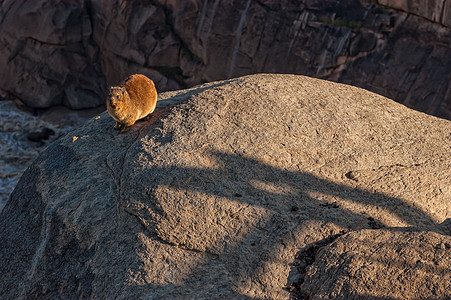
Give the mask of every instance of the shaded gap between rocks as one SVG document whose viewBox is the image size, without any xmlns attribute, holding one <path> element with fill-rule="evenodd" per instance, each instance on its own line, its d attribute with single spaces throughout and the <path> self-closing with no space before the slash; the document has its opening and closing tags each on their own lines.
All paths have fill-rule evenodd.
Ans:
<svg viewBox="0 0 451 300">
<path fill-rule="evenodd" d="M 301 287 L 305 279 L 307 268 L 315 262 L 318 251 L 334 242 L 338 238 L 347 233 L 346 231 L 341 231 L 340 233 L 329 236 L 328 237 L 308 245 L 299 251 L 295 256 L 295 261 L 293 264 L 300 276 L 299 280 L 289 283 L 286 288 L 291 294 L 291 299 L 298 300 L 307 300 L 311 298 L 308 294 L 303 291 Z"/>
</svg>

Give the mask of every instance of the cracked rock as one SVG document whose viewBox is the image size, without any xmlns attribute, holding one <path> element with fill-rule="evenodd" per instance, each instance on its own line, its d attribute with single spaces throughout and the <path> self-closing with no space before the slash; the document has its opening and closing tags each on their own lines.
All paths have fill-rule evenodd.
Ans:
<svg viewBox="0 0 451 300">
<path fill-rule="evenodd" d="M 298 288 L 302 293 L 303 299 L 362 299 L 366 298 L 379 299 L 448 299 L 451 294 L 451 251 L 445 247 L 451 242 L 451 237 L 431 232 L 424 232 L 381 230 L 362 230 L 344 235 L 328 246 L 320 250 L 313 263 L 307 268 L 306 275 L 303 279 L 304 283 Z"/>
</svg>

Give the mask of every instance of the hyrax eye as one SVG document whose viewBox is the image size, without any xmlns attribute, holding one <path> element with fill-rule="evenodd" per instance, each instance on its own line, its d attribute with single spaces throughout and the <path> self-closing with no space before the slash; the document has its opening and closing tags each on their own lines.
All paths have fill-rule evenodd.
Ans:
<svg viewBox="0 0 451 300">
<path fill-rule="evenodd" d="M 118 94 L 116 97 L 118 100 L 120 98 Z"/>
</svg>

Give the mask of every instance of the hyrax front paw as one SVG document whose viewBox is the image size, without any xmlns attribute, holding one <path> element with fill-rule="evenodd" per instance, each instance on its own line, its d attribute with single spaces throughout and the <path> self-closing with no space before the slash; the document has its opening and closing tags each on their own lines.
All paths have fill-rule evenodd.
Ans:
<svg viewBox="0 0 451 300">
<path fill-rule="evenodd" d="M 116 125 L 114 127 L 115 130 L 120 130 L 122 128 L 122 124 L 121 124 L 118 122 L 116 122 Z"/>
<path fill-rule="evenodd" d="M 128 131 L 131 127 L 131 126 L 124 125 L 121 130 L 120 132 L 123 133 Z"/>
</svg>

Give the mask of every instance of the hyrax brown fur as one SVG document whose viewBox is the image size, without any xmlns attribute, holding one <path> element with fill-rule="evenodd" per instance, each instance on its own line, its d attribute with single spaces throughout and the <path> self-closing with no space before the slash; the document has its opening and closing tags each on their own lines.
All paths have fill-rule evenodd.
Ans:
<svg viewBox="0 0 451 300">
<path fill-rule="evenodd" d="M 136 74 L 129 77 L 119 86 L 114 86 L 110 88 L 109 94 L 107 100 L 107 110 L 108 112 L 116 122 L 114 129 L 121 130 L 121 132 L 127 131 L 138 120 L 146 117 L 155 110 L 157 99 L 157 93 L 153 81 L 141 74 Z"/>
</svg>

